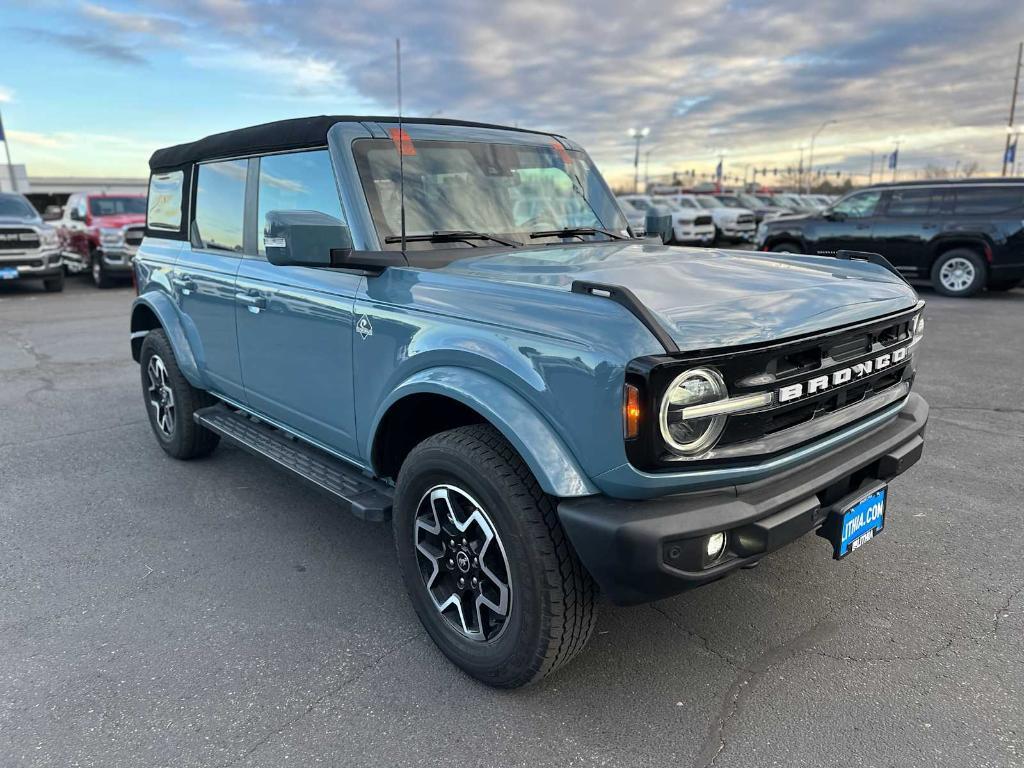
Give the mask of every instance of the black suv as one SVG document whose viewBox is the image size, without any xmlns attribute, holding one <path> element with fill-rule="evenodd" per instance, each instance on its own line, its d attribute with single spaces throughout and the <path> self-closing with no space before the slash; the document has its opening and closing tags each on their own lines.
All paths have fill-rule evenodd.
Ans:
<svg viewBox="0 0 1024 768">
<path fill-rule="evenodd" d="M 759 228 L 755 243 L 763 251 L 832 255 L 840 250 L 871 251 L 883 255 L 908 277 L 929 279 L 937 291 L 947 296 L 968 297 L 985 288 L 996 291 L 1011 290 L 1024 280 L 1024 179 L 991 179 L 880 184 L 849 194 L 821 213 L 764 221 Z"/>
</svg>

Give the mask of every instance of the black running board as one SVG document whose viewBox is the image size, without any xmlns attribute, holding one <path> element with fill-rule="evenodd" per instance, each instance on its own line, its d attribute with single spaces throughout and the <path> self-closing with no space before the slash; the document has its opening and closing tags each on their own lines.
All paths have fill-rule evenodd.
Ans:
<svg viewBox="0 0 1024 768">
<path fill-rule="evenodd" d="M 356 468 L 316 447 L 244 413 L 220 404 L 196 411 L 195 422 L 253 454 L 267 459 L 326 493 L 334 499 L 346 503 L 356 517 L 370 521 L 384 521 L 390 518 L 393 493 L 391 487 L 364 475 Z"/>
</svg>

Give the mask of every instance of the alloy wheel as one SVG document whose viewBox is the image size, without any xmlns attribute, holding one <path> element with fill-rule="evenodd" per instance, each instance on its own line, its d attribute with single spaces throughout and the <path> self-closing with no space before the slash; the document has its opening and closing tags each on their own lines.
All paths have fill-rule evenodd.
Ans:
<svg viewBox="0 0 1024 768">
<path fill-rule="evenodd" d="M 459 487 L 445 484 L 434 486 L 424 494 L 417 507 L 414 531 L 414 543 L 424 585 L 437 611 L 454 631 L 468 639 L 481 642 L 494 641 L 506 629 L 510 615 L 513 595 L 506 553 L 493 523 L 481 505 Z"/>
<path fill-rule="evenodd" d="M 976 270 L 974 266 L 968 259 L 960 257 L 954 257 L 943 263 L 940 269 L 939 278 L 942 286 L 952 292 L 962 292 L 971 286 L 976 278 Z"/>
<path fill-rule="evenodd" d="M 147 375 L 149 383 L 147 389 L 149 401 L 155 412 L 155 423 L 161 435 L 168 439 L 173 435 L 175 424 L 175 413 L 176 407 L 174 393 L 168 382 L 168 374 L 166 366 L 159 355 L 154 354 L 150 357 L 147 367 Z"/>
</svg>

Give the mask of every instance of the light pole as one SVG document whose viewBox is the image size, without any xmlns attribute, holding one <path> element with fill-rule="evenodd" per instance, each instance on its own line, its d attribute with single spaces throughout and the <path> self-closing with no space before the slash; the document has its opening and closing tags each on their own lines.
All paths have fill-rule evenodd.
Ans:
<svg viewBox="0 0 1024 768">
<path fill-rule="evenodd" d="M 644 153 L 645 163 L 645 171 L 644 175 L 645 185 L 645 193 L 649 186 L 649 159 L 650 155 L 657 147 L 651 147 Z"/>
<path fill-rule="evenodd" d="M 639 168 L 640 145 L 642 141 L 650 132 L 650 127 L 644 127 L 639 129 L 635 128 L 629 128 L 628 135 L 635 140 L 634 173 L 634 194 L 638 193 Z"/>
<path fill-rule="evenodd" d="M 812 134 L 809 151 L 808 166 L 808 181 L 804 192 L 809 193 L 811 183 L 810 178 L 813 174 L 814 149 L 816 139 L 823 129 L 829 125 L 838 121 L 831 119 L 823 122 Z"/>
</svg>

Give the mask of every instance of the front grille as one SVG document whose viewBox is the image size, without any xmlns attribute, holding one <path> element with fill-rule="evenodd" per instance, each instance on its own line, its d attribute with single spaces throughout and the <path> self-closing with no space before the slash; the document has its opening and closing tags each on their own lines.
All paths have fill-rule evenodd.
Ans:
<svg viewBox="0 0 1024 768">
<path fill-rule="evenodd" d="M 752 215 L 745 214 L 737 216 L 737 224 L 754 224 L 754 218 Z"/>
<path fill-rule="evenodd" d="M 36 268 L 44 266 L 44 260 L 37 258 L 35 259 L 4 259 L 0 260 L 0 268 L 11 267 L 29 267 Z"/>
<path fill-rule="evenodd" d="M 130 228 L 125 231 L 125 241 L 127 245 L 136 246 L 140 245 L 143 239 L 144 233 L 144 227 L 139 227 L 135 228 Z"/>
<path fill-rule="evenodd" d="M 34 230 L 29 228 L 4 228 L 0 230 L 0 251 L 5 250 L 32 250 L 40 248 L 39 234 Z"/>
<path fill-rule="evenodd" d="M 632 464 L 641 468 L 677 470 L 682 466 L 755 463 L 862 419 L 897 400 L 899 391 L 906 393 L 914 378 L 911 328 L 919 307 L 897 315 L 805 339 L 766 346 L 642 358 L 630 364 L 630 382 L 646 382 L 648 397 L 645 412 L 658 413 L 660 398 L 674 377 L 689 367 L 710 366 L 722 373 L 731 397 L 767 392 L 773 393 L 773 404 L 763 410 L 730 415 L 715 449 L 703 458 L 681 459 L 665 449 L 656 423 L 647 435 L 626 448 Z M 873 367 L 878 358 L 895 353 L 898 360 L 883 368 Z M 801 385 L 800 393 L 792 398 L 782 398 L 781 390 Z M 829 382 L 823 387 L 808 384 L 813 380 Z M 819 430 L 810 424 L 821 418 Z M 779 434 L 806 424 L 807 428 Z M 852 369 L 854 373 L 846 378 L 846 369 Z M 836 374 L 845 377 L 837 384 Z"/>
<path fill-rule="evenodd" d="M 710 215 L 703 215 L 701 216 L 697 216 L 694 220 L 694 225 L 696 226 L 709 225 L 713 223 L 713 217 Z"/>
</svg>

